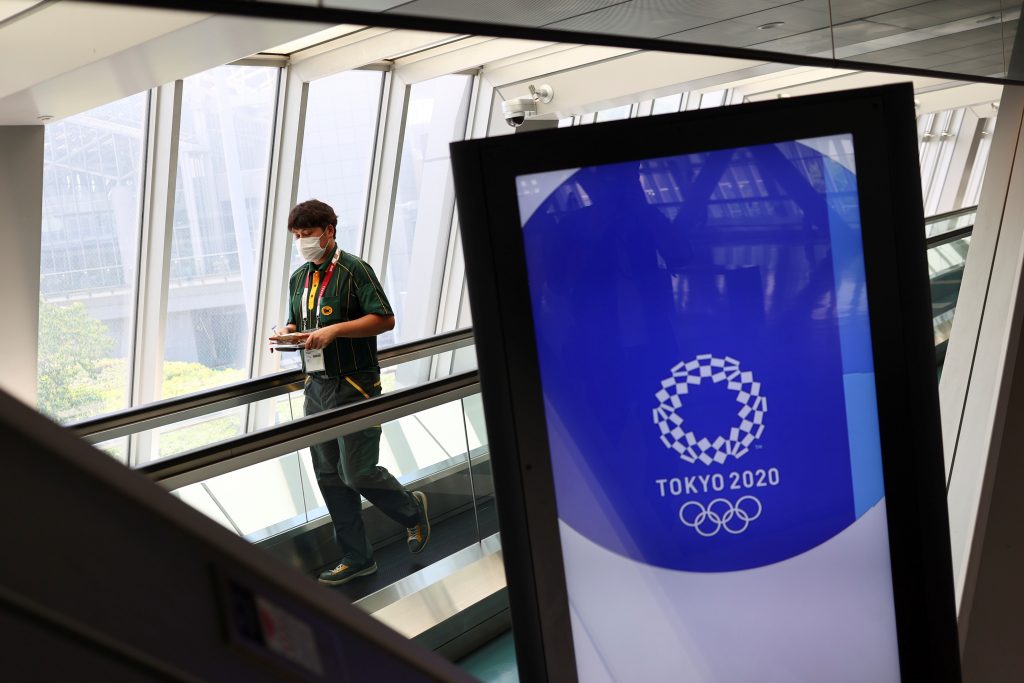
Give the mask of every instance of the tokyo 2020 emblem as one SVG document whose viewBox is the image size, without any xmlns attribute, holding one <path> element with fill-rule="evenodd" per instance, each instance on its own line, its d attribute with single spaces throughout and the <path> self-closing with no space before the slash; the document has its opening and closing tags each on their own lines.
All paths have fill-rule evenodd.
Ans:
<svg viewBox="0 0 1024 683">
<path fill-rule="evenodd" d="M 660 439 L 665 447 L 677 453 L 682 460 L 693 464 L 698 460 L 707 465 L 724 463 L 730 456 L 738 459 L 747 453 L 750 447 L 763 433 L 767 401 L 761 394 L 761 384 L 755 381 L 751 372 L 742 370 L 739 361 L 730 357 L 721 358 L 702 353 L 691 360 L 681 362 L 673 367 L 671 376 L 661 382 L 661 388 L 656 395 L 659 404 L 653 411 L 653 419 L 660 431 Z M 705 379 L 715 383 L 727 382 L 726 387 L 734 393 L 738 405 L 737 424 L 729 429 L 728 434 L 711 437 L 698 435 L 686 429 L 684 415 L 687 396 L 693 387 L 699 386 Z"/>
</svg>

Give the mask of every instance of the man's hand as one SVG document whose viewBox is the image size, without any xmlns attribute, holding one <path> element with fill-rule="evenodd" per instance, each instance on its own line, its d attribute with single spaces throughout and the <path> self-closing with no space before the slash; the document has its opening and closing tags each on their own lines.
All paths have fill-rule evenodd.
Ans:
<svg viewBox="0 0 1024 683">
<path fill-rule="evenodd" d="M 277 327 L 272 327 L 273 335 L 267 338 L 272 341 L 277 341 L 277 337 L 295 333 L 297 328 L 292 324 L 286 324 L 279 328 Z"/>
<path fill-rule="evenodd" d="M 335 340 L 337 335 L 332 329 L 336 326 L 330 326 L 312 331 L 305 340 L 305 349 L 321 349 L 325 347 Z"/>
</svg>

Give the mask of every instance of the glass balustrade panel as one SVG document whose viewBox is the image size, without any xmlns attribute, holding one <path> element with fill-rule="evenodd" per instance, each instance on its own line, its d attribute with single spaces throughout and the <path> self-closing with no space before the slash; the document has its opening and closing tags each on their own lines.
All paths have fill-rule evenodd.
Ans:
<svg viewBox="0 0 1024 683">
<path fill-rule="evenodd" d="M 419 582 L 434 582 L 445 575 L 436 564 L 479 542 L 482 527 L 491 535 L 497 531 L 486 451 L 486 437 L 477 395 L 467 414 L 466 403 L 458 399 L 380 425 L 379 466 L 388 470 L 407 491 L 422 491 L 427 497 L 432 537 L 421 554 L 409 553 L 403 523 L 392 519 L 372 503 L 373 491 L 368 491 L 371 500 L 362 499 L 363 517 L 381 573 L 337 588 L 351 599 L 360 599 L 401 578 L 417 573 Z M 341 551 L 333 540 L 331 523 L 308 448 L 176 489 L 173 494 L 234 532 L 314 576 L 340 559 Z M 483 519 L 473 491 L 478 489 L 484 497 Z"/>
</svg>

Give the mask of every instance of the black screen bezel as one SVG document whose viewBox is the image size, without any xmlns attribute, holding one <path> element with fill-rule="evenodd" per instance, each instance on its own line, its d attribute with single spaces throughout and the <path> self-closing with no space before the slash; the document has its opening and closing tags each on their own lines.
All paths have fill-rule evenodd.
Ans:
<svg viewBox="0 0 1024 683">
<path fill-rule="evenodd" d="M 853 135 L 863 236 L 901 675 L 903 681 L 959 681 L 960 672 L 929 289 L 912 86 L 902 84 L 473 141 L 452 144 L 452 159 L 485 413 L 488 427 L 512 617 L 521 679 L 533 681 L 577 680 L 561 546 L 515 183 L 519 175 L 718 149 L 848 133 Z"/>
</svg>

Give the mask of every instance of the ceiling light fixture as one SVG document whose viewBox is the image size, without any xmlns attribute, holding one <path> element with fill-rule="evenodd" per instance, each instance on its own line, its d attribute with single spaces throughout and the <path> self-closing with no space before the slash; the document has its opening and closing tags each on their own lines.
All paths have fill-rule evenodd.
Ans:
<svg viewBox="0 0 1024 683">
<path fill-rule="evenodd" d="M 777 28 L 784 25 L 786 23 L 783 21 L 774 21 L 772 22 L 768 22 L 757 27 L 758 30 L 765 30 Z"/>
</svg>

